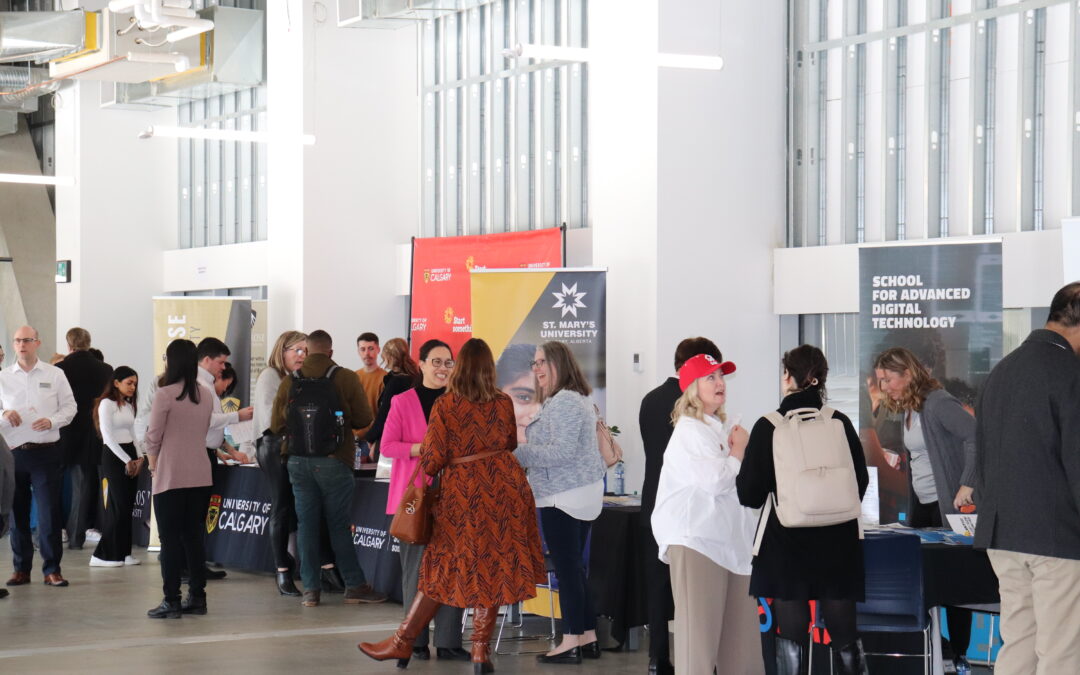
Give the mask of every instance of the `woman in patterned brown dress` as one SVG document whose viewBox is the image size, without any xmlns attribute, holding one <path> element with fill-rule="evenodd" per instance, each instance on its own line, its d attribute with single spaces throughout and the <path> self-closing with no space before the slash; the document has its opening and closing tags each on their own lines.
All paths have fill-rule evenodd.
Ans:
<svg viewBox="0 0 1080 675">
<path fill-rule="evenodd" d="M 423 556 L 417 594 L 405 618 L 393 636 L 377 644 L 361 643 L 358 648 L 376 660 L 409 658 L 417 633 L 428 624 L 441 604 L 475 608 L 471 655 L 475 673 L 494 672 L 490 659 L 490 638 L 499 607 L 536 596 L 536 585 L 546 579 L 532 493 L 523 470 L 512 452 L 517 446 L 516 423 L 511 399 L 497 389 L 494 359 L 485 341 L 473 338 L 462 347 L 446 393 L 435 403 L 421 450 L 421 466 L 430 476 L 442 472 L 440 498 L 434 509 L 434 530 Z"/>
</svg>

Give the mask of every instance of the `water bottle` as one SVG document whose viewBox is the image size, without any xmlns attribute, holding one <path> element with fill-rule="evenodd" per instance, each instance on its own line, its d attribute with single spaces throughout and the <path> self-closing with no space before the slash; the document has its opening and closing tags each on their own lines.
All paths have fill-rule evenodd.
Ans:
<svg viewBox="0 0 1080 675">
<path fill-rule="evenodd" d="M 625 494 L 625 469 L 623 461 L 620 461 L 616 463 L 614 470 L 614 493 L 617 495 L 621 495 Z"/>
</svg>

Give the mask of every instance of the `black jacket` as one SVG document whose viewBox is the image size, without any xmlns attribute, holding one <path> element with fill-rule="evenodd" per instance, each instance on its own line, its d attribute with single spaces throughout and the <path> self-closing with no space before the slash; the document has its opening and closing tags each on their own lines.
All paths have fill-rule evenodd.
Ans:
<svg viewBox="0 0 1080 675">
<path fill-rule="evenodd" d="M 980 393 L 976 406 L 976 489 L 978 518 L 974 546 L 1054 557 L 1080 560 L 1080 373 L 1080 361 L 1064 337 L 1052 331 L 1041 329 L 1033 331 L 1023 344 L 1000 361 L 991 372 Z"/>
<path fill-rule="evenodd" d="M 390 372 L 385 375 L 383 380 L 384 386 L 379 398 L 377 411 L 373 411 L 375 415 L 375 420 L 365 435 L 365 440 L 370 444 L 374 444 L 381 439 L 389 411 L 391 398 L 412 388 L 416 383 L 415 379 L 405 373 L 394 373 Z"/>
<path fill-rule="evenodd" d="M 64 450 L 66 464 L 71 465 L 94 466 L 100 464 L 102 445 L 93 424 L 93 410 L 96 399 L 102 395 L 113 370 L 111 366 L 95 358 L 89 351 L 82 350 L 71 353 L 56 365 L 65 373 L 77 405 L 77 412 L 71 423 L 61 428 L 60 432 Z"/>
<path fill-rule="evenodd" d="M 862 600 L 864 596 L 864 575 L 861 545 L 857 520 L 823 527 L 789 528 L 782 525 L 773 509 L 766 525 L 758 555 L 754 558 L 750 590 L 753 595 L 793 600 L 825 599 Z M 776 490 L 773 445 L 774 425 L 763 416 L 754 424 L 736 482 L 738 497 L 744 506 L 758 508 L 763 506 L 770 493 Z M 869 479 L 861 443 L 851 421 L 839 411 L 833 417 L 842 421 L 852 457 L 860 499 L 865 493 Z M 784 398 L 778 410 L 782 415 L 797 408 L 822 408 L 820 397 L 814 392 L 796 392 Z"/>
<path fill-rule="evenodd" d="M 673 432 L 671 417 L 674 406 L 681 395 L 678 378 L 669 377 L 665 382 L 648 393 L 641 402 L 639 413 L 639 425 L 646 459 L 641 508 L 644 523 L 648 523 L 654 508 L 660 475 L 663 464 L 664 452 Z"/>
</svg>

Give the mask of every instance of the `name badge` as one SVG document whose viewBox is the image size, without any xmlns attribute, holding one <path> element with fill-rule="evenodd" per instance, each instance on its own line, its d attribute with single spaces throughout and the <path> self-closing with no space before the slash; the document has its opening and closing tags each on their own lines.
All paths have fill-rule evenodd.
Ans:
<svg viewBox="0 0 1080 675">
<path fill-rule="evenodd" d="M 46 389 L 50 389 L 51 387 L 51 383 L 49 382 L 40 382 L 39 384 L 39 388 Z"/>
</svg>

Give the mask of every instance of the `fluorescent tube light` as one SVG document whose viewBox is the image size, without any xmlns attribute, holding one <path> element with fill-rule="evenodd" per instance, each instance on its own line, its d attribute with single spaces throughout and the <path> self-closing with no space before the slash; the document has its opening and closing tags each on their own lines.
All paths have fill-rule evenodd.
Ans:
<svg viewBox="0 0 1080 675">
<path fill-rule="evenodd" d="M 230 141 L 264 143 L 295 140 L 305 145 L 315 145 L 315 136 L 308 134 L 297 136 L 287 136 L 268 132 L 205 128 L 157 126 L 151 126 L 137 135 L 142 138 L 164 137 L 203 140 Z"/>
<path fill-rule="evenodd" d="M 592 49 L 544 45 L 518 44 L 511 48 L 503 50 L 503 57 L 509 59 L 526 59 L 577 62 L 587 62 L 595 58 Z M 723 57 L 715 56 L 661 53 L 655 56 L 657 67 L 707 70 L 720 71 L 723 66 Z"/>
<path fill-rule="evenodd" d="M 0 183 L 12 183 L 63 186 L 70 186 L 75 184 L 74 178 L 69 176 L 54 176 L 36 175 L 18 174 L 0 173 Z"/>
</svg>

